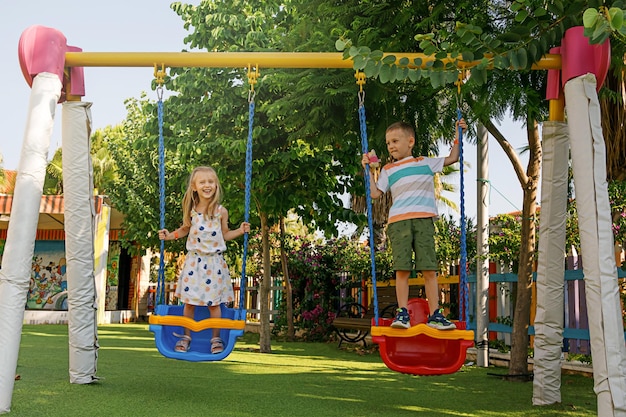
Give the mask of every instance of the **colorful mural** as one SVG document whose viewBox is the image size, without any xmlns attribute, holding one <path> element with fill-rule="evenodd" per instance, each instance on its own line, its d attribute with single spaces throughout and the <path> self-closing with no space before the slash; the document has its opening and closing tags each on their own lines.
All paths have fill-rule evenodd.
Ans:
<svg viewBox="0 0 626 417">
<path fill-rule="evenodd" d="M 118 294 L 119 272 L 119 264 L 121 248 L 119 242 L 111 242 L 109 248 L 108 260 L 107 265 L 106 289 L 105 310 L 117 310 Z"/>
<path fill-rule="evenodd" d="M 66 271 L 65 248 L 64 241 L 36 241 L 32 263 L 30 283 L 26 305 L 27 309 L 67 310 L 67 288 Z"/>
</svg>

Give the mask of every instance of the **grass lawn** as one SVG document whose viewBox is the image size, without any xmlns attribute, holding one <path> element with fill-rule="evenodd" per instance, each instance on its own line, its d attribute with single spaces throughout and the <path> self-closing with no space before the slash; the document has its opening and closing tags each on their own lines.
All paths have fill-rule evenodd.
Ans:
<svg viewBox="0 0 626 417">
<path fill-rule="evenodd" d="M 579 375 L 564 375 L 562 382 L 563 404 L 546 407 L 532 407 L 532 382 L 506 382 L 491 374 L 505 374 L 507 369 L 467 367 L 452 375 L 418 377 L 390 371 L 381 361 L 377 352 L 338 349 L 336 343 L 272 342 L 272 354 L 258 354 L 258 335 L 248 334 L 238 341 L 234 351 L 223 361 L 202 363 L 185 362 L 165 358 L 158 353 L 147 324 L 100 325 L 99 336 L 98 382 L 90 385 L 73 385 L 69 383 L 67 325 L 24 325 L 17 371 L 22 378 L 15 382 L 10 416 L 38 417 L 51 416 L 128 417 L 183 416 L 261 416 L 276 417 L 283 416 L 320 417 L 385 416 L 396 417 L 417 415 L 463 417 L 518 416 L 596 416 L 596 399 L 591 378 Z"/>
</svg>

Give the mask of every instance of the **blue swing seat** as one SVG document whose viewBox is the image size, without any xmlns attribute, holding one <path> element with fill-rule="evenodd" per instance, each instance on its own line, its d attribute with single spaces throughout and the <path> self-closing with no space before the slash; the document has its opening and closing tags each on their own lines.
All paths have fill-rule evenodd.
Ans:
<svg viewBox="0 0 626 417">
<path fill-rule="evenodd" d="M 238 337 L 243 336 L 245 323 L 246 310 L 230 308 L 221 304 L 221 319 L 211 319 L 208 308 L 204 307 L 196 307 L 194 318 L 195 322 L 183 316 L 183 305 L 157 305 L 154 313 L 150 318 L 149 330 L 154 333 L 156 346 L 158 350 L 163 356 L 174 359 L 196 362 L 217 361 L 224 359 L 231 353 Z M 181 324 L 189 321 L 193 326 L 186 325 L 191 329 L 191 338 L 190 349 L 186 352 L 177 352 L 174 347 L 179 339 L 173 333 L 184 334 L 184 328 Z M 221 353 L 215 354 L 211 353 L 211 341 L 214 328 L 220 328 L 220 337 L 224 343 L 224 349 Z"/>
</svg>

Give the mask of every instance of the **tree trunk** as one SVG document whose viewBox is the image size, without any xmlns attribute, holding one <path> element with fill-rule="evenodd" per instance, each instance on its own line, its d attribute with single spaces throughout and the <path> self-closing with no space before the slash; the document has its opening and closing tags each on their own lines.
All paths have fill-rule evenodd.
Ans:
<svg viewBox="0 0 626 417">
<path fill-rule="evenodd" d="M 517 292 L 513 321 L 513 327 L 510 365 L 508 374 L 510 379 L 528 381 L 528 351 L 529 341 L 528 330 L 530 322 L 530 312 L 532 293 L 532 277 L 534 262 L 536 231 L 535 222 L 537 190 L 540 176 L 541 144 L 538 129 L 538 123 L 534 120 L 528 119 L 526 124 L 530 155 L 527 170 L 527 180 L 523 187 L 523 201 L 520 256 L 519 260 Z"/>
<path fill-rule="evenodd" d="M 285 233 L 284 217 L 281 216 L 280 221 L 280 250 L 281 264 L 283 275 L 284 295 L 286 302 L 286 316 L 288 329 L 287 332 L 288 340 L 293 341 L 295 340 L 295 332 L 293 318 L 293 302 L 292 289 L 288 267 L 287 256 L 284 245 Z"/>
<path fill-rule="evenodd" d="M 262 242 L 262 251 L 263 277 L 260 283 L 259 288 L 260 318 L 260 336 L 259 345 L 261 353 L 271 353 L 270 307 L 270 303 L 271 271 L 270 257 L 269 236 L 269 229 L 267 223 L 267 213 L 260 213 Z"/>
<path fill-rule="evenodd" d="M 601 110 L 601 123 L 605 141 L 607 157 L 607 178 L 610 180 L 624 180 L 626 177 L 626 131 L 622 128 L 626 122 L 626 104 L 623 97 L 626 87 L 624 83 L 624 73 L 617 74 L 613 71 L 609 71 L 605 80 L 604 87 L 611 91 L 618 92 L 619 96 L 622 97 L 619 101 L 606 95 L 600 98 Z"/>
</svg>

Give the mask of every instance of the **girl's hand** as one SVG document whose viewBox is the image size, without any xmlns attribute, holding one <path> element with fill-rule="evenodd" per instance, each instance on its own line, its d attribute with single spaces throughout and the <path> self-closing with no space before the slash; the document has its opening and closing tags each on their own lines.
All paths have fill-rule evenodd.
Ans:
<svg viewBox="0 0 626 417">
<path fill-rule="evenodd" d="M 163 230 L 159 230 L 158 235 L 160 240 L 167 240 L 166 238 L 169 233 L 167 229 L 161 229 Z"/>
<path fill-rule="evenodd" d="M 246 222 L 242 222 L 240 226 L 240 231 L 241 229 L 242 233 L 249 233 L 250 231 L 250 223 Z"/>
</svg>

